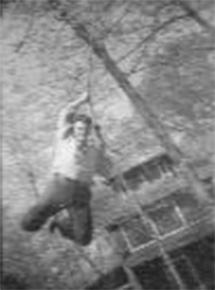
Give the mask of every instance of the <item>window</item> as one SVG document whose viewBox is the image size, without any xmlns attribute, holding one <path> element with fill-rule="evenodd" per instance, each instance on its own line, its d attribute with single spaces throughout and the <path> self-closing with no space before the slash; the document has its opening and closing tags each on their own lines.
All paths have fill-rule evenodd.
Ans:
<svg viewBox="0 0 215 290">
<path fill-rule="evenodd" d="M 123 173 L 123 177 L 126 182 L 127 187 L 133 190 L 137 190 L 139 188 L 140 184 L 146 181 L 151 182 L 161 178 L 162 173 L 166 174 L 164 173 L 174 172 L 174 164 L 170 157 L 166 154 L 162 154 L 164 155 L 157 156 L 149 160 L 131 168 Z M 113 188 L 114 188 L 118 191 L 123 190 L 123 186 L 119 184 L 115 183 L 115 177 L 112 177 L 111 181 Z"/>
<path fill-rule="evenodd" d="M 137 167 L 134 167 L 128 171 L 126 171 L 123 175 L 127 185 L 129 188 L 134 190 L 138 188 L 141 182 L 144 182 L 145 179 L 142 171 L 140 166 L 135 166 Z"/>
<path fill-rule="evenodd" d="M 171 204 L 162 204 L 164 205 L 160 205 L 158 208 L 151 210 L 150 209 L 147 213 L 149 217 L 155 224 L 157 228 L 160 235 L 165 235 L 174 231 L 178 229 L 183 226 L 183 224 L 176 211 L 173 205 Z"/>
<path fill-rule="evenodd" d="M 158 160 L 159 166 L 161 169 L 161 170 L 163 173 L 174 172 L 174 164 L 171 158 L 166 154 L 159 156 Z"/>
<path fill-rule="evenodd" d="M 116 289 L 117 290 L 135 290 L 130 284 L 126 284 L 128 285 L 125 285 L 121 287 Z M 111 290 L 112 290 L 112 289 L 111 288 Z"/>
<path fill-rule="evenodd" d="M 184 253 L 180 249 L 176 249 L 170 253 L 171 260 L 174 265 L 177 272 L 183 284 L 186 288 L 190 290 L 194 290 L 199 289 L 199 287 L 201 283 L 199 278 L 197 274 L 195 269 L 192 264 Z"/>
<path fill-rule="evenodd" d="M 213 233 L 200 240 L 190 244 L 186 246 L 182 249 L 185 255 L 186 255 L 195 271 L 195 274 L 201 282 L 201 284 L 206 285 L 205 289 L 215 289 L 215 265 L 214 261 L 215 255 L 214 246 L 215 238 L 214 233 Z"/>
<path fill-rule="evenodd" d="M 130 248 L 131 250 L 137 248 L 150 242 L 151 240 L 152 242 L 152 238 L 147 228 L 144 224 L 139 215 L 138 215 L 134 217 L 133 217 L 122 225 L 121 229 L 123 232 Z"/>
<path fill-rule="evenodd" d="M 129 286 L 129 281 L 127 276 L 125 272 L 122 267 L 119 267 L 106 275 L 102 277 L 97 281 L 93 284 L 86 288 L 86 290 L 106 290 L 123 289 L 130 289 L 128 288 L 123 288 Z M 130 288 L 131 290 L 133 289 L 131 288 Z"/>
<path fill-rule="evenodd" d="M 176 203 L 179 207 L 183 215 L 188 222 L 193 222 L 191 221 L 199 220 L 205 212 L 204 207 L 200 205 L 194 195 L 195 194 L 192 194 L 188 188 L 187 188 L 174 193 L 173 196 L 173 198 Z"/>
<path fill-rule="evenodd" d="M 142 170 L 146 180 L 150 182 L 157 179 L 161 178 L 160 170 L 158 166 L 157 160 L 156 159 L 152 159 L 154 160 L 151 160 L 141 165 L 142 169 Z"/>
<path fill-rule="evenodd" d="M 133 270 L 137 277 L 143 288 L 143 289 L 150 290 L 169 290 L 167 289 L 172 290 L 172 289 L 176 290 L 178 289 L 177 285 L 174 280 L 171 276 L 162 258 L 157 258 L 150 261 L 148 261 L 142 264 L 133 267 Z"/>
<path fill-rule="evenodd" d="M 191 243 L 183 247 L 172 250 L 165 253 L 168 257 L 168 264 L 162 255 L 150 261 L 146 261 L 132 267 L 134 273 L 141 285 L 142 289 L 149 290 L 173 290 L 181 289 L 181 285 L 183 289 L 196 290 L 201 290 L 199 289 L 210 290 L 215 289 L 215 282 L 214 245 L 214 234 L 211 234 L 197 241 Z"/>
</svg>

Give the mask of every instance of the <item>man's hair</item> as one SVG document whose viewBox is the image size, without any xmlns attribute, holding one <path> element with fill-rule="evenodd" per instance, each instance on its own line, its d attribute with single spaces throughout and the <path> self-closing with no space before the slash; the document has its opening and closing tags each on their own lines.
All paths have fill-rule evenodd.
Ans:
<svg viewBox="0 0 215 290">
<path fill-rule="evenodd" d="M 88 126 L 91 126 L 92 124 L 92 120 L 89 116 L 82 114 L 77 114 L 71 113 L 73 114 L 68 114 L 66 118 L 66 122 L 72 125 L 77 122 L 80 121 L 84 123 Z"/>
<path fill-rule="evenodd" d="M 82 122 L 86 125 L 88 129 L 87 129 L 89 132 L 92 124 L 92 119 L 88 116 L 83 114 L 79 114 L 77 115 L 73 113 L 70 114 L 68 114 L 66 118 L 66 122 L 71 125 L 68 129 L 64 137 L 65 138 L 67 138 L 73 134 L 74 125 L 73 127 L 73 125 L 77 122 Z"/>
</svg>

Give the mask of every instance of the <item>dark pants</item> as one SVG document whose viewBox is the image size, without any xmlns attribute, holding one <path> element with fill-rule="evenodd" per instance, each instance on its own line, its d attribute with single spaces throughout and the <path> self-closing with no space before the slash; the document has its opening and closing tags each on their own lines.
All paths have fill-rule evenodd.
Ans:
<svg viewBox="0 0 215 290">
<path fill-rule="evenodd" d="M 23 229 L 27 231 L 36 231 L 40 229 L 50 217 L 56 214 L 64 209 L 68 209 L 68 216 L 59 219 L 58 223 L 58 227 L 63 234 L 69 238 L 82 245 L 86 245 L 89 244 L 92 238 L 92 226 L 90 205 L 91 193 L 88 186 L 78 181 L 69 179 L 57 174 L 48 182 L 45 194 L 38 202 L 35 206 L 34 206 L 25 214 L 21 224 Z"/>
</svg>

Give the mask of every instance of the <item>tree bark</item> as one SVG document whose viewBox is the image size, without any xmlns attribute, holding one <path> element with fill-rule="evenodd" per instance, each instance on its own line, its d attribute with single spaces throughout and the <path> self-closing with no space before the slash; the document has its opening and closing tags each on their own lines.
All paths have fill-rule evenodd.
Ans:
<svg viewBox="0 0 215 290">
<path fill-rule="evenodd" d="M 205 203 L 208 199 L 208 194 L 207 194 L 193 169 L 188 166 L 182 152 L 180 150 L 174 143 L 164 127 L 152 110 L 147 100 L 142 97 L 135 89 L 128 80 L 125 75 L 123 71 L 117 66 L 115 61 L 111 57 L 108 52 L 104 44 L 93 38 L 87 28 L 84 24 L 80 23 L 81 24 L 73 24 L 72 27 L 76 33 L 78 37 L 84 40 L 92 49 L 97 56 L 101 59 L 107 70 L 112 76 L 119 86 L 125 93 L 128 97 L 140 115 L 152 130 L 155 135 L 166 150 L 170 156 L 176 164 L 180 165 L 181 171 L 183 175 L 195 193 L 199 201 Z"/>
</svg>

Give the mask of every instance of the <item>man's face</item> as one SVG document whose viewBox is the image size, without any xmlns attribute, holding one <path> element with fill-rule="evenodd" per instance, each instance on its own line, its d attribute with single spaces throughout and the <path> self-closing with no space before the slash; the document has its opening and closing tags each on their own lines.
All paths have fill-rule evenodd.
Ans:
<svg viewBox="0 0 215 290">
<path fill-rule="evenodd" d="M 76 140 L 81 143 L 82 143 L 86 140 L 88 133 L 88 127 L 85 123 L 81 121 L 78 121 L 74 123 L 73 130 L 73 135 Z"/>
</svg>

